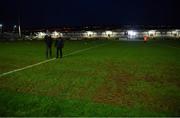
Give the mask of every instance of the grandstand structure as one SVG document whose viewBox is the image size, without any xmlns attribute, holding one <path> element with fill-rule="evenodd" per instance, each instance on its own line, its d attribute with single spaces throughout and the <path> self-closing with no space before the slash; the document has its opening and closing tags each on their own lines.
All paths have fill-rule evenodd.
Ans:
<svg viewBox="0 0 180 118">
<path fill-rule="evenodd" d="M 72 40 L 91 39 L 96 39 L 94 38 L 101 39 L 105 39 L 128 40 L 140 40 L 144 38 L 145 36 L 149 38 L 170 38 L 175 39 L 173 38 L 180 39 L 180 29 L 152 29 L 148 30 L 148 29 L 139 30 L 125 29 L 104 30 L 88 30 L 90 29 L 84 30 L 69 30 L 71 31 L 66 30 L 62 31 L 64 30 L 51 29 L 50 32 L 51 35 L 53 39 L 60 37 L 67 38 Z M 28 33 L 25 32 L 25 30 L 22 34 L 22 37 L 20 38 L 17 32 L 6 32 L 0 33 L 0 41 L 7 40 L 21 40 L 19 39 L 27 40 L 31 40 L 35 39 L 40 40 L 44 38 L 46 34 L 45 30 L 39 30 L 35 31 L 27 31 Z"/>
<path fill-rule="evenodd" d="M 58 38 L 60 36 L 66 38 L 80 39 L 85 38 L 118 38 L 138 39 L 143 38 L 145 36 L 147 36 L 151 38 L 160 37 L 168 37 L 179 38 L 180 36 L 180 31 L 179 29 L 169 30 L 122 30 L 118 29 L 120 30 L 103 30 L 85 31 L 72 31 L 68 32 L 62 31 L 60 32 L 56 31 L 52 31 L 51 34 L 52 38 Z M 43 37 L 47 34 L 44 32 L 36 32 L 34 38 L 40 38 L 38 39 L 45 38 Z"/>
</svg>

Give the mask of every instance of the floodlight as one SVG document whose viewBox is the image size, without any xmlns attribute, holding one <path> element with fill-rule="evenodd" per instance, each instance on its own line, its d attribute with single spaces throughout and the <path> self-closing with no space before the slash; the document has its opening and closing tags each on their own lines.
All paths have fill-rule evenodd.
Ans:
<svg viewBox="0 0 180 118">
<path fill-rule="evenodd" d="M 56 31 L 55 30 L 52 34 L 52 38 L 59 38 L 57 37 L 62 36 L 62 33 L 60 33 Z"/>
<path fill-rule="evenodd" d="M 132 30 L 129 30 L 128 33 L 128 35 L 132 36 L 136 36 L 137 34 L 138 33 Z"/>
<path fill-rule="evenodd" d="M 54 31 L 53 34 L 54 36 L 58 36 L 60 34 L 58 32 Z"/>
<path fill-rule="evenodd" d="M 88 31 L 86 32 L 88 36 L 92 36 L 94 33 L 92 31 Z"/>
<path fill-rule="evenodd" d="M 38 33 L 42 36 L 46 35 L 46 34 L 42 32 Z"/>
<path fill-rule="evenodd" d="M 102 36 L 105 37 L 110 37 L 114 34 L 113 33 L 112 31 L 104 31 L 106 32 L 102 32 Z"/>
<path fill-rule="evenodd" d="M 156 31 L 157 30 L 151 30 L 147 32 L 149 33 L 147 34 L 151 35 L 155 35 Z"/>
<path fill-rule="evenodd" d="M 105 33 L 108 35 L 112 35 L 114 33 L 111 31 L 106 31 Z"/>
<path fill-rule="evenodd" d="M 46 34 L 47 33 L 42 32 L 38 32 L 37 37 L 40 38 L 44 38 Z"/>
<path fill-rule="evenodd" d="M 173 32 L 172 30 L 172 34 L 178 34 L 178 30 L 174 30 Z"/>
<path fill-rule="evenodd" d="M 94 36 L 92 37 L 96 36 L 96 33 L 91 31 L 87 31 L 85 34 L 86 36 L 90 37 Z"/>
<path fill-rule="evenodd" d="M 15 26 L 14 24 L 14 28 L 17 28 L 16 24 Z"/>
</svg>

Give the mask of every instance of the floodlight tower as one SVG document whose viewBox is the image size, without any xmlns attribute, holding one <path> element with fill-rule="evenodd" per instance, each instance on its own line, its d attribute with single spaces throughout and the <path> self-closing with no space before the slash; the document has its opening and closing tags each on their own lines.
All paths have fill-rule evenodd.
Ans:
<svg viewBox="0 0 180 118">
<path fill-rule="evenodd" d="M 3 26 L 4 25 L 0 24 L 0 31 L 2 34 L 3 30 L 3 28 L 2 30 Z"/>
<path fill-rule="evenodd" d="M 19 27 L 18 25 L 19 36 L 21 39 L 22 34 L 21 36 L 21 31 L 20 20 L 19 21 Z"/>
<path fill-rule="evenodd" d="M 21 33 L 21 20 L 20 13 L 20 9 L 19 11 L 18 15 L 19 13 L 18 18 L 18 30 L 19 36 L 21 39 L 22 34 Z"/>
<path fill-rule="evenodd" d="M 21 17 L 20 10 L 21 12 L 20 6 L 21 8 L 20 4 L 20 0 L 18 0 L 18 29 L 20 39 L 22 35 L 21 32 Z"/>
</svg>

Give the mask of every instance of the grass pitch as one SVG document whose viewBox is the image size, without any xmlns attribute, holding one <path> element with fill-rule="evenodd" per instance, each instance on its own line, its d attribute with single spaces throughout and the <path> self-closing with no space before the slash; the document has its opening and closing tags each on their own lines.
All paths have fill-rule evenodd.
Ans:
<svg viewBox="0 0 180 118">
<path fill-rule="evenodd" d="M 61 59 L 57 59 L 44 64 L 40 65 L 4 76 L 0 77 L 0 116 L 180 116 L 180 41 L 151 41 L 145 44 L 141 42 L 111 41 L 65 41 L 64 55 L 68 55 Z M 0 75 L 7 72 L 41 62 L 45 60 L 45 47 L 44 42 L 38 41 L 28 42 L 30 41 L 11 42 L 0 43 Z"/>
</svg>

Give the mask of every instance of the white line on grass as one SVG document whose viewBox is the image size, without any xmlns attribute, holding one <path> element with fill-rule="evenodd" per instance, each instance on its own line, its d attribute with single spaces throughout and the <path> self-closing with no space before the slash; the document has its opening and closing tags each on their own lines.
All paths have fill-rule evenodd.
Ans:
<svg viewBox="0 0 180 118">
<path fill-rule="evenodd" d="M 57 58 L 51 58 L 53 59 L 46 60 L 35 64 L 31 65 L 18 69 L 16 69 L 12 71 L 7 72 L 0 74 L 0 77 L 2 77 L 13 73 L 28 69 L 39 65 L 47 63 L 56 59 Z M 82 52 L 93 49 L 94 48 L 101 47 L 99 46 L 103 46 L 106 44 L 101 44 L 99 45 L 87 48 L 80 50 L 75 51 L 65 55 L 63 56 L 65 57 L 76 54 Z"/>
<path fill-rule="evenodd" d="M 157 46 L 160 46 L 165 48 L 169 47 L 168 48 L 180 49 L 180 47 L 178 47 L 170 45 L 163 45 L 157 44 Z"/>
<path fill-rule="evenodd" d="M 167 47 L 178 49 L 180 49 L 179 47 L 178 47 L 167 45 Z"/>
</svg>

